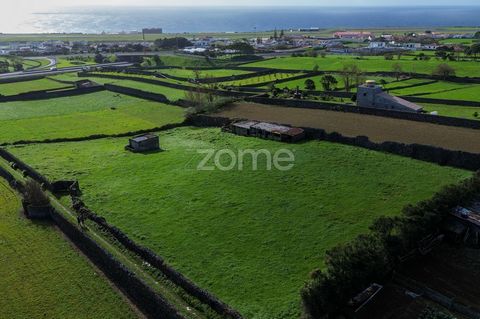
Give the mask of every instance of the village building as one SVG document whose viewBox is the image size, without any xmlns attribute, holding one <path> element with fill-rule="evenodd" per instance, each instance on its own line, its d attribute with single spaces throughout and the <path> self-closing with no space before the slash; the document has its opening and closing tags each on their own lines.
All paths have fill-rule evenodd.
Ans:
<svg viewBox="0 0 480 319">
<path fill-rule="evenodd" d="M 365 84 L 361 85 L 357 88 L 357 97 L 356 101 L 358 107 L 362 107 L 382 109 L 418 113 L 422 111 L 424 108 L 416 104 L 395 96 L 389 95 L 388 93 L 384 92 L 382 86 L 377 85 L 375 81 L 369 80 Z"/>
<path fill-rule="evenodd" d="M 158 150 L 160 149 L 159 144 L 159 138 L 157 135 L 150 133 L 147 134 L 139 135 L 129 139 L 129 144 L 124 148 L 127 150 L 134 152 L 145 152 Z"/>
<path fill-rule="evenodd" d="M 336 32 L 332 35 L 336 38 L 349 41 L 361 41 L 370 40 L 370 41 L 375 38 L 374 34 L 372 32 L 356 31 L 339 31 L 341 32 Z"/>
<path fill-rule="evenodd" d="M 480 201 L 479 201 L 467 207 L 458 206 L 451 211 L 449 217 L 444 221 L 443 229 L 449 238 L 456 242 L 462 242 L 473 245 L 477 247 L 480 243 Z"/>
</svg>

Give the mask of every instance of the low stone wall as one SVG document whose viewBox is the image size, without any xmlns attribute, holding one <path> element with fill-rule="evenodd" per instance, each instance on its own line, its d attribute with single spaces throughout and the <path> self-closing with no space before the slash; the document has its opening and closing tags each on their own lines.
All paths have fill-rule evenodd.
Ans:
<svg viewBox="0 0 480 319">
<path fill-rule="evenodd" d="M 24 174 L 30 177 L 35 180 L 39 183 L 44 185 L 47 189 L 51 189 L 51 185 L 47 178 L 46 178 L 34 169 L 22 161 L 6 150 L 2 148 L 0 148 L 0 157 L 1 157 L 8 162 L 14 164 L 16 169 L 18 169 L 24 172 Z"/>
<path fill-rule="evenodd" d="M 25 77 L 17 78 L 1 78 L 0 80 L 0 84 L 11 83 L 21 82 L 37 80 L 44 78 L 44 76 L 40 75 L 34 75 Z"/>
<path fill-rule="evenodd" d="M 133 273 L 108 252 L 101 247 L 94 241 L 69 221 L 61 214 L 53 210 L 51 217 L 56 224 L 69 239 L 111 280 L 134 302 L 136 306 L 150 318 L 169 319 L 178 319 L 183 318 L 176 309 Z"/>
<path fill-rule="evenodd" d="M 253 88 L 257 87 L 261 87 L 272 83 L 276 85 L 279 84 L 284 83 L 295 80 L 317 76 L 318 75 L 323 73 L 320 72 L 311 72 L 303 74 L 300 75 L 282 79 L 278 79 L 249 85 L 245 85 L 242 87 L 248 88 L 252 87 Z"/>
<path fill-rule="evenodd" d="M 79 95 L 92 93 L 102 91 L 106 89 L 101 85 L 96 86 L 84 88 L 80 88 L 68 90 L 58 91 L 38 91 L 23 93 L 17 95 L 7 96 L 0 96 L 0 102 L 24 101 L 29 100 L 37 100 L 55 98 L 74 96 Z"/>
<path fill-rule="evenodd" d="M 143 91 L 141 90 L 126 87 L 110 84 L 105 84 L 104 86 L 106 90 L 131 96 L 148 100 L 164 103 L 168 103 L 170 102 L 166 96 L 161 94 Z"/>
<path fill-rule="evenodd" d="M 58 138 L 39 140 L 21 140 L 10 143 L 4 143 L 0 144 L 0 146 L 17 145 L 39 144 L 42 143 L 46 144 L 53 143 L 70 142 L 74 142 L 92 140 L 100 139 L 105 138 L 109 138 L 128 137 L 136 135 L 143 134 L 151 132 L 167 130 L 172 129 L 179 127 L 187 125 L 183 122 L 181 123 L 171 124 L 167 124 L 163 126 L 140 130 L 121 133 L 115 134 L 97 134 L 86 136 L 81 137 L 63 138 Z"/>
<path fill-rule="evenodd" d="M 207 291 L 201 288 L 170 266 L 159 256 L 149 249 L 142 246 L 131 240 L 128 236 L 115 226 L 109 224 L 104 218 L 97 215 L 88 209 L 78 197 L 78 194 L 71 194 L 72 198 L 73 207 L 78 213 L 81 209 L 85 209 L 90 212 L 89 218 L 103 229 L 109 233 L 126 248 L 162 272 L 168 279 L 204 304 L 208 305 L 215 311 L 224 317 L 235 319 L 241 319 L 242 317 L 239 313 Z M 31 177 L 38 182 L 47 185 L 49 190 L 54 191 L 52 184 L 42 175 L 7 151 L 0 148 L 0 156 L 9 162 L 15 163 L 19 169 L 26 170 Z M 5 171 L 9 181 L 14 177 Z M 72 227 L 79 231 L 74 225 L 69 225 Z M 96 247 L 93 251 L 98 254 Z M 2 170 L 0 170 L 0 176 L 2 176 Z M 103 260 L 106 256 L 102 256 Z"/>
<path fill-rule="evenodd" d="M 239 97 L 252 96 L 255 94 L 244 92 L 228 91 L 207 89 L 199 87 L 184 85 L 157 80 L 137 77 L 132 77 L 120 75 L 105 74 L 97 73 L 80 72 L 78 75 L 80 77 L 89 77 L 87 76 L 115 79 L 119 79 L 128 80 L 158 85 L 171 88 L 180 90 L 187 91 L 193 90 L 205 93 L 212 93 L 216 95 L 230 97 Z"/>
<path fill-rule="evenodd" d="M 128 236 L 115 226 L 109 224 L 104 218 L 99 216 L 86 207 L 84 203 L 78 197 L 72 196 L 73 207 L 76 211 L 85 210 L 89 212 L 89 219 L 96 223 L 102 229 L 111 235 L 127 249 L 132 252 L 157 269 L 169 280 L 182 289 L 187 293 L 207 305 L 224 318 L 241 319 L 242 317 L 238 312 L 207 291 L 201 288 L 182 274 L 169 265 L 159 256 L 149 249 L 142 246 L 131 240 Z"/>
<path fill-rule="evenodd" d="M 270 105 L 276 105 L 288 107 L 306 108 L 339 111 L 363 114 L 387 117 L 414 121 L 425 122 L 436 124 L 451 126 L 455 126 L 476 129 L 480 129 L 480 121 L 458 118 L 435 115 L 387 110 L 372 108 L 361 108 L 351 105 L 341 104 L 337 104 L 325 102 L 312 101 L 289 99 L 275 99 L 263 97 L 248 97 L 244 100 L 251 102 Z"/>
<path fill-rule="evenodd" d="M 376 151 L 380 151 L 424 161 L 435 163 L 440 165 L 460 168 L 473 171 L 480 169 L 480 154 L 476 154 L 459 151 L 454 151 L 426 145 L 416 144 L 406 144 L 395 142 L 388 142 L 378 143 L 370 141 L 367 136 L 348 137 L 336 132 L 328 133 L 322 129 L 302 127 L 305 130 L 306 138 L 312 140 L 322 140 L 365 148 Z M 203 115 L 194 115 L 189 118 L 189 124 L 204 127 L 223 127 L 231 123 L 233 120 L 228 118 Z"/>
</svg>

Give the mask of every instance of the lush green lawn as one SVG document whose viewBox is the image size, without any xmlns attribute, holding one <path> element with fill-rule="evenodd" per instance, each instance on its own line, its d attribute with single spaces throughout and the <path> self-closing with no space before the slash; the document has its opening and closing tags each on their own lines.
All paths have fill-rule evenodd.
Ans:
<svg viewBox="0 0 480 319">
<path fill-rule="evenodd" d="M 200 77 L 223 77 L 251 73 L 248 71 L 237 70 L 227 69 L 217 69 L 215 70 L 200 70 L 199 73 Z M 195 78 L 196 74 L 193 70 L 185 69 L 160 69 L 157 71 L 166 74 L 180 77 L 191 78 Z"/>
<path fill-rule="evenodd" d="M 29 81 L 23 81 L 19 82 L 7 83 L 0 84 L 0 95 L 14 95 L 31 91 L 48 90 L 62 88 L 73 87 L 66 84 L 56 82 L 45 78 L 37 80 Z"/>
<path fill-rule="evenodd" d="M 240 80 L 224 82 L 219 83 L 223 85 L 240 86 L 252 85 L 256 84 L 268 82 L 272 82 L 276 80 L 281 80 L 290 78 L 296 76 L 301 75 L 301 73 L 275 73 L 273 74 L 263 75 Z"/>
<path fill-rule="evenodd" d="M 0 180 L 0 290 L 2 294 L 0 301 L 0 318 L 7 318 L 134 318 L 135 315 L 123 299 L 89 263 L 76 251 L 72 248 L 58 231 L 51 224 L 29 221 L 19 213 L 19 200 L 1 178 Z"/>
<path fill-rule="evenodd" d="M 475 107 L 457 106 L 447 105 L 429 104 L 424 103 L 420 104 L 424 107 L 424 110 L 429 112 L 436 111 L 438 112 L 438 115 L 465 118 L 469 119 L 480 120 L 480 107 Z"/>
<path fill-rule="evenodd" d="M 71 67 L 80 66 L 84 66 L 95 64 L 95 62 L 91 59 L 87 61 L 79 60 L 75 60 L 63 58 L 57 58 L 57 63 L 56 67 L 59 68 Z"/>
<path fill-rule="evenodd" d="M 43 100 L 0 103 L 0 142 L 12 142 L 20 140 L 40 140 L 52 138 L 71 137 L 79 137 L 97 134 L 112 134 L 133 131 L 158 127 L 170 123 L 178 123 L 183 121 L 184 110 L 178 107 L 144 100 L 109 92 L 99 92 L 78 96 Z"/>
<path fill-rule="evenodd" d="M 330 55 L 323 58 L 319 57 L 315 58 L 311 57 L 283 57 L 247 64 L 243 66 L 275 68 L 284 69 L 312 70 L 317 64 L 320 71 L 340 71 L 345 64 L 356 64 L 365 72 L 388 71 L 392 71 L 392 66 L 396 63 L 401 63 L 404 72 L 411 72 L 416 73 L 431 74 L 434 68 L 441 63 L 447 63 L 455 69 L 458 76 L 465 76 L 476 77 L 480 76 L 480 62 L 468 61 L 452 61 L 446 62 L 433 59 L 426 61 L 413 60 L 414 57 L 406 56 L 399 60 L 386 60 L 382 57 L 371 56 L 360 58 L 348 56 Z"/>
<path fill-rule="evenodd" d="M 129 153 L 123 150 L 127 138 L 107 139 L 85 142 L 9 147 L 11 151 L 52 179 L 79 179 L 86 204 L 137 240 L 156 251 L 170 263 L 196 282 L 214 293 L 250 318 L 296 318 L 299 312 L 300 289 L 312 270 L 323 266 L 324 251 L 337 244 L 344 242 L 365 231 L 376 216 L 398 214 L 404 205 L 428 198 L 442 186 L 466 178 L 470 172 L 435 165 L 410 159 L 343 145 L 316 141 L 292 145 L 223 133 L 218 129 L 183 128 L 160 133 L 160 145 L 165 151 L 146 155 Z M 268 150 L 273 152 L 287 148 L 295 154 L 295 166 L 291 171 L 266 170 L 265 159 L 260 155 L 258 171 L 251 170 L 251 157 L 246 155 L 244 169 L 204 171 L 196 169 L 203 156 L 197 153 L 197 149 Z M 229 161 L 224 156 L 222 164 L 227 165 Z"/>
</svg>

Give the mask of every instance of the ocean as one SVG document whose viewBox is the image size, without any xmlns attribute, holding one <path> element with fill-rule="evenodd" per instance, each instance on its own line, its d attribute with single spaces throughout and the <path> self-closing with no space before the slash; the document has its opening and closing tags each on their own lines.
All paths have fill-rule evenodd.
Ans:
<svg viewBox="0 0 480 319">
<path fill-rule="evenodd" d="M 145 27 L 161 27 L 167 33 L 192 32 L 242 32 L 281 29 L 318 27 L 323 28 L 423 27 L 460 26 L 479 26 L 480 6 L 474 7 L 339 7 L 280 7 L 118 7 L 76 8 L 51 10 L 44 12 L 22 13 L 17 16 L 6 19 L 0 19 L 0 33 L 19 33 L 40 32 L 50 33 L 65 32 L 69 33 L 74 32 L 93 33 L 131 31 L 140 30 Z"/>
</svg>

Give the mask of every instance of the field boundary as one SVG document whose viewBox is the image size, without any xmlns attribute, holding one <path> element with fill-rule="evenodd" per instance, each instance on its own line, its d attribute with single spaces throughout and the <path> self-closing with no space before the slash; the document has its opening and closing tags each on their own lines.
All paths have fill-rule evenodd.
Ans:
<svg viewBox="0 0 480 319">
<path fill-rule="evenodd" d="M 400 119 L 438 124 L 442 125 L 462 127 L 474 129 L 480 129 L 480 121 L 460 118 L 450 117 L 435 115 L 416 113 L 387 110 L 372 108 L 361 107 L 345 104 L 339 104 L 324 102 L 289 99 L 278 99 L 262 97 L 246 97 L 244 101 L 255 103 L 270 105 L 276 105 L 297 108 L 318 109 L 334 111 L 338 111 L 370 115 L 386 117 Z"/>
<path fill-rule="evenodd" d="M 150 318 L 154 318 L 183 319 L 184 317 L 170 304 L 160 295 L 151 288 L 141 279 L 137 275 L 126 268 L 123 264 L 91 238 L 77 227 L 54 208 L 52 208 L 50 216 L 59 229 L 74 243 L 76 247 L 82 251 L 90 260 L 97 267 L 146 315 Z M 22 185 L 14 176 L 0 166 L 0 176 L 6 179 L 11 187 L 22 193 L 23 189 L 20 185 Z"/>
<path fill-rule="evenodd" d="M 235 319 L 242 319 L 241 314 L 209 292 L 200 287 L 181 273 L 169 265 L 159 256 L 149 249 L 142 246 L 129 238 L 126 234 L 116 227 L 109 224 L 104 218 L 99 216 L 88 208 L 75 194 L 70 193 L 74 209 L 77 212 L 84 210 L 88 211 L 89 219 L 99 226 L 101 229 L 105 230 L 129 251 L 133 253 L 158 270 L 170 281 L 190 295 L 209 307 L 219 314 L 225 317 Z M 0 156 L 6 161 L 12 164 L 12 168 L 22 170 L 24 176 L 29 176 L 46 187 L 49 191 L 53 192 L 54 188 L 49 180 L 44 176 L 5 149 L 0 148 Z M 100 261 L 99 268 L 106 272 L 107 276 L 114 275 L 109 273 L 109 267 L 103 268 L 103 263 Z M 97 247 L 93 247 L 87 248 L 95 251 L 99 249 L 108 254 L 94 242 Z M 97 260 L 98 256 L 94 256 L 93 262 L 97 265 Z M 69 227 L 77 228 L 72 225 L 67 226 L 67 231 L 71 231 Z M 14 177 L 7 172 L 6 176 L 9 178 Z M 118 272 L 118 265 L 113 265 L 115 270 Z M 78 247 L 76 240 L 72 239 Z M 170 318 L 182 318 L 180 317 L 167 317 Z M 3 172 L 0 169 L 0 176 Z M 125 268 L 120 262 L 119 265 Z M 140 304 L 139 308 L 144 309 Z M 63 218 L 59 213 L 59 218 Z M 66 234 L 70 239 L 70 234 Z M 145 285 L 151 290 L 146 284 L 142 282 Z M 91 244 L 87 242 L 87 246 Z M 101 256 L 103 259 L 107 257 Z M 83 251 L 82 247 L 79 248 Z"/>
<path fill-rule="evenodd" d="M 407 144 L 389 141 L 380 143 L 373 142 L 366 136 L 348 137 L 336 132 L 328 133 L 322 129 L 306 127 L 301 127 L 304 129 L 307 139 L 314 140 L 319 140 L 365 148 L 370 150 L 384 152 L 423 161 L 437 164 L 443 166 L 449 166 L 468 170 L 475 171 L 480 169 L 480 154 L 476 154 L 462 151 L 454 151 L 432 146 L 419 144 Z M 230 124 L 233 120 L 229 118 L 204 115 L 195 115 L 188 118 L 191 125 L 202 127 L 223 127 Z"/>
<path fill-rule="evenodd" d="M 99 92 L 106 89 L 101 85 L 97 86 L 82 88 L 76 88 L 68 90 L 64 90 L 60 91 L 59 89 L 55 90 L 46 90 L 34 91 L 8 96 L 0 96 L 0 103 L 5 102 L 24 101 L 37 100 L 41 100 L 53 98 L 58 98 L 65 97 L 74 96 Z"/>
</svg>

